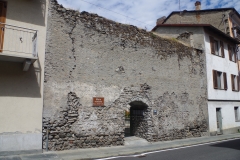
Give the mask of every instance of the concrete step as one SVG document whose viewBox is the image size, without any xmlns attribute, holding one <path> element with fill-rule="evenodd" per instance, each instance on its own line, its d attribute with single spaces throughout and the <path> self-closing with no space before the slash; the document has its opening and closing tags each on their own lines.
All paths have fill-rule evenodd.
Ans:
<svg viewBox="0 0 240 160">
<path fill-rule="evenodd" d="M 125 145 L 128 146 L 140 146 L 150 144 L 152 144 L 146 140 L 145 139 L 134 136 L 129 136 L 131 137 L 125 137 Z"/>
</svg>

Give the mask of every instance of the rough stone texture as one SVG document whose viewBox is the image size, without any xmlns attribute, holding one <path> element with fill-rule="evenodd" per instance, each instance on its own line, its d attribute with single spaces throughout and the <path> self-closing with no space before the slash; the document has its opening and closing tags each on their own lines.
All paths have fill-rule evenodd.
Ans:
<svg viewBox="0 0 240 160">
<path fill-rule="evenodd" d="M 84 12 L 80 13 L 76 11 L 66 9 L 59 5 L 55 0 L 51 0 L 48 22 L 48 28 L 45 70 L 44 97 L 43 128 L 43 149 L 46 145 L 47 131 L 48 126 L 50 130 L 49 137 L 49 150 L 63 150 L 68 149 L 120 145 L 124 145 L 125 114 L 125 110 L 129 110 L 132 102 L 140 102 L 146 105 L 148 109 L 144 110 L 143 119 L 140 125 L 133 126 L 137 128 L 135 135 L 142 137 L 150 141 L 170 140 L 184 138 L 201 136 L 208 131 L 207 126 L 207 94 L 205 64 L 205 55 L 199 50 L 194 49 L 177 42 L 161 38 L 151 33 L 133 26 L 117 23 L 106 19 L 97 15 Z M 92 97 L 105 97 L 105 106 L 99 107 L 92 107 Z M 157 110 L 157 115 L 153 114 L 153 110 Z"/>
<path fill-rule="evenodd" d="M 221 11 L 199 11 L 193 12 L 184 11 L 179 14 L 180 13 L 174 13 L 163 23 L 166 24 L 210 24 L 214 26 L 216 28 L 222 31 L 222 32 L 230 34 L 230 31 L 228 21 L 228 14 L 232 11 L 230 8 L 229 10 Z"/>
<path fill-rule="evenodd" d="M 172 27 L 162 26 L 155 29 L 154 33 L 160 36 L 172 39 L 173 40 L 177 40 L 190 47 L 200 50 L 204 52 L 205 50 L 205 45 L 204 38 L 205 33 L 203 27 Z"/>
</svg>

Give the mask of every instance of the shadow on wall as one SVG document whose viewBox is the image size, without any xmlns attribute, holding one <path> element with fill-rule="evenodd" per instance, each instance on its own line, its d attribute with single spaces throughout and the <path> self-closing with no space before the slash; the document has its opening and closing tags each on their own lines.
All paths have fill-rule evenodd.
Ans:
<svg viewBox="0 0 240 160">
<path fill-rule="evenodd" d="M 6 96 L 7 97 L 25 97 L 40 98 L 41 96 L 41 89 L 40 91 L 41 85 L 40 87 L 41 81 L 41 68 L 38 64 L 39 67 L 37 67 L 31 66 L 27 72 L 23 72 L 23 65 L 22 63 L 8 62 L 0 61 L 0 97 Z M 35 62 L 35 63 L 39 64 L 36 62 Z"/>
<path fill-rule="evenodd" d="M 45 12 L 46 12 L 46 0 L 12 0 L 7 2 L 7 19 L 15 20 L 17 21 L 24 22 L 36 25 L 45 26 L 45 16 L 47 16 Z"/>
<path fill-rule="evenodd" d="M 236 139 L 238 140 L 233 140 L 225 142 L 214 144 L 210 146 L 215 147 L 220 147 L 233 149 L 238 150 L 240 150 L 240 144 L 239 146 L 240 142 L 240 139 Z"/>
</svg>

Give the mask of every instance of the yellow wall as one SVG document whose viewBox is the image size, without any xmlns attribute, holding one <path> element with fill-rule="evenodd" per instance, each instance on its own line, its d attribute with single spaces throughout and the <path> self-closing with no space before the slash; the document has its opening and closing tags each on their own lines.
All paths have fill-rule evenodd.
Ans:
<svg viewBox="0 0 240 160">
<path fill-rule="evenodd" d="M 48 0 L 7 0 L 7 10 L 6 23 L 9 24 L 38 30 L 38 52 L 39 60 L 36 61 L 33 66 L 30 67 L 29 71 L 25 72 L 21 70 L 23 70 L 23 64 L 15 62 L 8 62 L 0 61 L 0 134 L 21 133 L 41 133 L 42 127 L 42 119 L 43 97 L 43 88 L 44 68 L 45 48 L 47 13 L 48 4 Z"/>
</svg>

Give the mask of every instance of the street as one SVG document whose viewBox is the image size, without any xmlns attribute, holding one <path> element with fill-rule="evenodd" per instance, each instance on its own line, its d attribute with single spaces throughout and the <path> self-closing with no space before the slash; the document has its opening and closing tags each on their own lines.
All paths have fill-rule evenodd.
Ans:
<svg viewBox="0 0 240 160">
<path fill-rule="evenodd" d="M 157 151 L 155 152 L 144 153 L 141 155 L 136 155 L 128 157 L 113 158 L 111 159 L 120 160 L 128 160 L 137 159 L 141 158 L 141 160 L 240 160 L 240 139 L 235 140 L 227 141 L 216 143 L 214 143 L 196 146 L 177 149 Z"/>
</svg>

